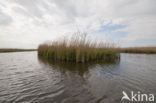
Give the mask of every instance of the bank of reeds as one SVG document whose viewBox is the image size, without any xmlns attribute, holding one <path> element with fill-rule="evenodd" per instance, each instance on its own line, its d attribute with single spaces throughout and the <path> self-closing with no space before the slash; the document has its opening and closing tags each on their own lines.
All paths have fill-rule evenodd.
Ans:
<svg viewBox="0 0 156 103">
<path fill-rule="evenodd" d="M 114 60 L 119 59 L 120 56 L 119 53 L 111 49 L 115 47 L 115 44 L 111 43 L 95 42 L 89 39 L 87 39 L 87 34 L 85 33 L 80 32 L 76 32 L 69 38 L 65 38 L 51 42 L 52 43 L 46 43 L 39 45 L 38 50 L 38 55 L 46 58 L 49 59 L 56 61 L 73 62 L 79 63 L 83 63 L 92 61 L 95 62 L 106 61 L 110 61 Z"/>
<path fill-rule="evenodd" d="M 2 49 L 0 49 L 0 53 L 11 52 L 18 52 L 31 51 L 37 51 L 37 49 L 18 49 L 6 48 L 8 49 L 4 48 Z"/>
<path fill-rule="evenodd" d="M 156 47 L 130 47 L 128 48 L 120 48 L 120 52 L 127 53 L 140 53 L 151 54 L 155 54 L 156 52 Z"/>
</svg>

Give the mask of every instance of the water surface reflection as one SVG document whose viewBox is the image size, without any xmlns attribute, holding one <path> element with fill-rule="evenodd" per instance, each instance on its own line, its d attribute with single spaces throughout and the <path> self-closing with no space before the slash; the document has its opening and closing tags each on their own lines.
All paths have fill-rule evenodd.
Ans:
<svg viewBox="0 0 156 103">
<path fill-rule="evenodd" d="M 80 63 L 72 63 L 54 62 L 40 57 L 38 58 L 42 66 L 43 64 L 44 68 L 46 66 L 53 70 L 56 72 L 60 73 L 60 76 L 62 76 L 58 79 L 61 79 L 60 85 L 64 86 L 64 92 L 62 95 L 68 97 L 63 98 L 66 100 L 64 101 L 75 103 L 75 102 L 86 103 L 86 102 L 93 103 L 97 102 L 97 103 L 103 100 L 108 101 L 110 99 L 107 99 L 109 94 L 107 91 L 113 87 L 114 89 L 114 86 L 115 82 L 111 84 L 109 82 L 115 78 L 116 73 L 115 73 L 118 68 L 119 64 L 119 61 L 115 61 L 104 63 L 84 63 L 86 64 Z M 116 101 L 117 101 L 121 100 L 117 97 Z"/>
<path fill-rule="evenodd" d="M 83 64 L 63 63 L 48 61 L 42 58 L 38 58 L 37 52 L 19 52 L 15 53 L 0 53 L 0 103 L 121 103 L 122 93 L 123 90 L 129 93 L 132 91 L 136 92 L 140 91 L 142 93 L 149 93 L 156 94 L 156 90 L 155 85 L 156 87 L 156 55 L 134 54 L 121 54 L 120 53 L 121 57 L 120 61 L 105 63 L 99 63 L 101 64 L 93 63 Z"/>
<path fill-rule="evenodd" d="M 58 69 L 60 72 L 65 73 L 67 71 L 69 71 L 73 73 L 80 74 L 78 75 L 82 76 L 86 73 L 84 72 L 88 73 L 88 70 L 92 68 L 95 68 L 97 66 L 104 66 L 115 65 L 119 64 L 120 60 L 113 61 L 100 63 L 93 62 L 89 63 L 80 63 L 64 62 L 58 62 L 50 60 L 45 59 L 47 58 L 43 58 L 39 56 L 38 55 L 38 59 L 40 63 L 46 65 L 47 67 L 47 65 L 52 67 L 53 68 Z"/>
</svg>

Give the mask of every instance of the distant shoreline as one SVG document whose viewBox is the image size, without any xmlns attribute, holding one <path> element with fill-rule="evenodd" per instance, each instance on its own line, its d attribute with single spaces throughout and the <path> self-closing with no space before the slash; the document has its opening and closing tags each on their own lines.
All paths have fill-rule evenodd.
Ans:
<svg viewBox="0 0 156 103">
<path fill-rule="evenodd" d="M 121 53 L 130 53 L 145 54 L 156 54 L 156 47 L 129 47 L 127 48 L 114 48 L 114 51 L 119 51 Z M 7 48 L 3 49 L 5 48 L 1 48 L 0 51 L 0 53 L 17 52 L 21 52 L 30 51 L 36 51 L 39 49 L 15 49 L 11 48 L 13 49 Z"/>
<path fill-rule="evenodd" d="M 0 49 L 0 53 L 15 52 L 19 52 L 32 51 L 37 51 L 37 49 L 11 49 L 7 48 L 9 49 Z"/>
<path fill-rule="evenodd" d="M 145 54 L 156 54 L 156 47 L 131 47 L 127 48 L 121 48 L 118 50 L 122 53 L 132 53 Z"/>
</svg>

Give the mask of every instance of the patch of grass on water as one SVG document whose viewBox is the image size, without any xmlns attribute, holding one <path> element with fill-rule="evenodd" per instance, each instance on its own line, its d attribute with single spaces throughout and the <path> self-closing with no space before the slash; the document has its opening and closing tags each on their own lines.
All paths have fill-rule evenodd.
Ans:
<svg viewBox="0 0 156 103">
<path fill-rule="evenodd" d="M 111 61 L 117 59 L 119 59 L 120 56 L 119 53 L 112 49 L 113 48 L 116 46 L 112 43 L 113 44 L 100 42 L 99 43 L 95 42 L 91 42 L 93 41 L 86 38 L 86 33 L 77 32 L 70 37 L 72 38 L 65 38 L 61 40 L 54 41 L 50 43 L 47 43 L 39 45 L 38 50 L 38 55 L 54 61 L 58 61 L 69 62 L 83 63 L 92 61 L 96 62 L 107 61 Z"/>
</svg>

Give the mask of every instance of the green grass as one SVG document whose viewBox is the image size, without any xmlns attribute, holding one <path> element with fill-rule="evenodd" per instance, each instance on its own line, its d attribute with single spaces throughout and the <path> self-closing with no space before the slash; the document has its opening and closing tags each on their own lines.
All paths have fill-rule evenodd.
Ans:
<svg viewBox="0 0 156 103">
<path fill-rule="evenodd" d="M 72 38 L 67 38 L 60 40 L 54 41 L 50 43 L 44 44 L 39 45 L 38 50 L 38 55 L 54 61 L 72 62 L 81 63 L 91 62 L 92 61 L 97 62 L 106 61 L 110 61 L 114 60 L 119 59 L 120 56 L 119 53 L 112 49 L 114 46 L 114 44 L 99 42 L 101 43 L 90 42 L 93 40 L 87 39 L 86 38 L 86 34 L 84 33 L 78 32 L 71 37 Z"/>
<path fill-rule="evenodd" d="M 18 52 L 31 51 L 37 51 L 37 49 L 0 49 L 0 53 L 9 52 Z"/>
</svg>

